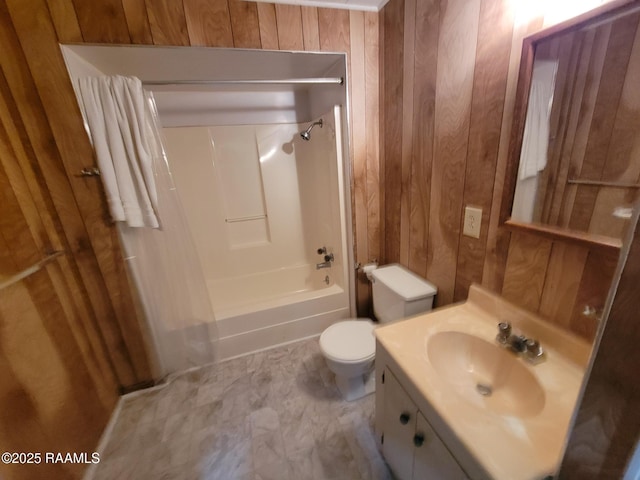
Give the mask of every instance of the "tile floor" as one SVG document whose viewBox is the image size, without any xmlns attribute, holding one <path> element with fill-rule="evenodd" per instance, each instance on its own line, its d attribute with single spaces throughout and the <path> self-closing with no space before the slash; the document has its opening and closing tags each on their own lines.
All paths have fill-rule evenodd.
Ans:
<svg viewBox="0 0 640 480">
<path fill-rule="evenodd" d="M 393 479 L 376 447 L 373 432 L 374 394 L 351 403 L 341 400 L 331 373 L 327 368 L 319 350 L 317 339 L 311 339 L 181 374 L 167 382 L 166 386 L 124 398 L 121 410 L 93 476 L 93 480 L 159 479 L 176 480 L 252 480 Z"/>
</svg>

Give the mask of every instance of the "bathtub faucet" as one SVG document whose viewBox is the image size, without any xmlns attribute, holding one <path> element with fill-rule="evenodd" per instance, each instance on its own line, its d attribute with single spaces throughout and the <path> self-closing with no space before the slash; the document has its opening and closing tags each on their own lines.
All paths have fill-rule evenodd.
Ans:
<svg viewBox="0 0 640 480">
<path fill-rule="evenodd" d="M 326 254 L 324 257 L 325 262 L 317 263 L 316 265 L 316 269 L 331 268 L 332 266 L 332 262 L 334 261 L 334 257 L 333 253 L 329 253 L 331 254 Z"/>
</svg>

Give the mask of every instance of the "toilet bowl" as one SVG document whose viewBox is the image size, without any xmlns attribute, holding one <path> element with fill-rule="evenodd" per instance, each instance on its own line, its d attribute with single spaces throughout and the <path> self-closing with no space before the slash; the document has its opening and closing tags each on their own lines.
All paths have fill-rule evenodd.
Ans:
<svg viewBox="0 0 640 480">
<path fill-rule="evenodd" d="M 369 319 L 354 319 L 339 322 L 328 327 L 320 336 L 320 348 L 329 369 L 335 374 L 337 386 L 344 398 L 349 401 L 357 399 L 373 392 L 375 388 L 373 371 L 375 355 L 375 338 L 373 333 L 374 325 Z"/>
<path fill-rule="evenodd" d="M 337 385 L 344 399 L 352 401 L 374 392 L 375 388 L 375 378 L 373 371 L 375 356 L 375 338 L 373 332 L 375 325 L 370 319 L 350 319 L 330 325 L 320 336 L 320 348 L 328 367 L 335 375 Z M 380 323 L 385 323 L 431 310 L 437 290 L 432 284 L 396 264 L 391 264 L 372 271 L 370 276 L 373 283 L 373 298 L 374 314 Z"/>
</svg>

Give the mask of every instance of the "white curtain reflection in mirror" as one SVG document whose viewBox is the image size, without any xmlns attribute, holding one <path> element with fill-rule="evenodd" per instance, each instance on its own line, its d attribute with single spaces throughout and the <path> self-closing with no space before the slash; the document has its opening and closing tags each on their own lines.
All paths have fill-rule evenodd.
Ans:
<svg viewBox="0 0 640 480">
<path fill-rule="evenodd" d="M 537 60 L 534 65 L 529 98 L 526 121 L 520 160 L 517 185 L 513 205 L 512 218 L 524 222 L 533 222 L 534 207 L 538 186 L 538 175 L 546 168 L 549 134 L 549 123 L 558 62 L 548 60 Z"/>
</svg>

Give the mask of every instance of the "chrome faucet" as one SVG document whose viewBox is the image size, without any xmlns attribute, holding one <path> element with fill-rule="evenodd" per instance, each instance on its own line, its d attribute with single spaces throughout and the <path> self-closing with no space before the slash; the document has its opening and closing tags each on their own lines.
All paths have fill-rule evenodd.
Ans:
<svg viewBox="0 0 640 480">
<path fill-rule="evenodd" d="M 498 333 L 495 339 L 499 344 L 517 354 L 522 354 L 525 360 L 534 365 L 539 363 L 545 360 L 545 353 L 538 340 L 528 338 L 522 334 L 518 335 L 512 334 L 512 328 L 510 323 L 501 321 L 498 325 Z"/>
<path fill-rule="evenodd" d="M 334 257 L 333 253 L 329 253 L 331 254 L 325 254 L 324 257 L 324 262 L 318 263 L 316 265 L 316 269 L 331 268 L 332 266 L 332 262 L 334 261 Z"/>
</svg>

